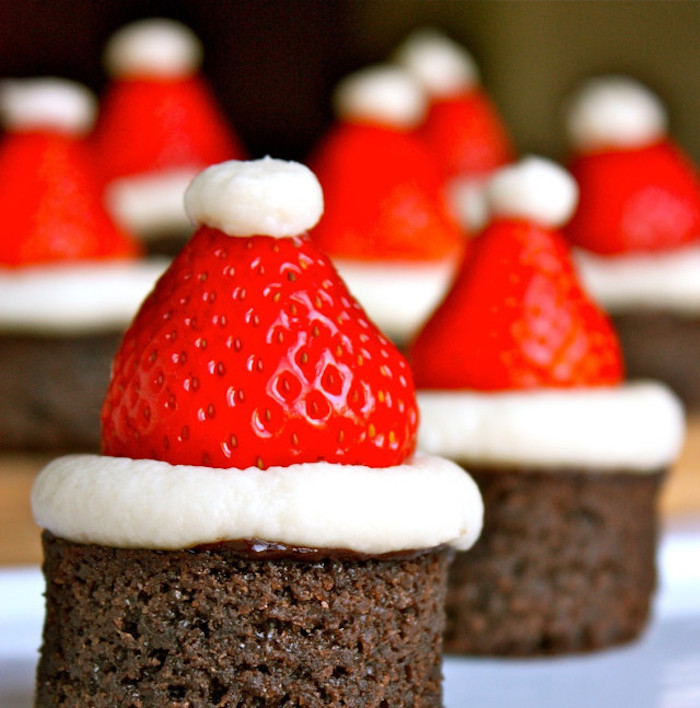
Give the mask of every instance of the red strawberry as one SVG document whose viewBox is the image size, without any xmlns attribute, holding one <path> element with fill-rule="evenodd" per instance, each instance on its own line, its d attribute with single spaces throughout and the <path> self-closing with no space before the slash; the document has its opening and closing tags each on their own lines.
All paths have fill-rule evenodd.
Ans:
<svg viewBox="0 0 700 708">
<path fill-rule="evenodd" d="M 354 123 L 341 123 L 326 137 L 310 164 L 322 184 L 328 207 L 323 217 L 311 235 L 319 248 L 335 257 L 363 260 L 440 260 L 458 253 L 464 242 L 463 235 L 449 213 L 443 190 L 443 182 L 435 161 L 425 148 L 411 133 L 391 127 Z"/>
<path fill-rule="evenodd" d="M 457 94 L 433 99 L 426 119 L 418 132 L 428 144 L 449 177 L 467 176 L 478 178 L 514 160 L 514 151 L 506 131 L 489 97 L 480 89 L 474 87 Z"/>
<path fill-rule="evenodd" d="M 134 257 L 140 252 L 136 242 L 114 224 L 103 206 L 101 193 L 92 162 L 82 141 L 75 136 L 54 129 L 8 132 L 0 148 L 0 208 L 3 214 L 5 238 L 0 239 L 0 263 L 9 267 L 66 260 Z"/>
<path fill-rule="evenodd" d="M 504 219 L 493 223 L 475 239 L 463 262 L 452 290 L 411 346 L 408 355 L 418 388 L 497 390 L 608 385 L 618 383 L 622 377 L 621 353 L 616 338 L 606 317 L 586 296 L 579 284 L 564 239 L 556 232 L 522 219 Z"/>
<path fill-rule="evenodd" d="M 694 168 L 673 144 L 666 139 L 651 145 L 630 149 L 604 150 L 576 157 L 569 166 L 579 185 L 580 197 L 578 209 L 564 232 L 573 244 L 597 253 L 615 254 L 633 251 L 655 251 L 674 248 L 700 239 L 700 181 Z"/>
<path fill-rule="evenodd" d="M 171 19 L 151 18 L 125 25 L 111 37 L 105 49 L 105 66 L 112 79 L 103 98 L 95 139 L 96 148 L 108 182 L 123 177 L 177 168 L 191 168 L 195 170 L 227 159 L 240 159 L 244 152 L 240 142 L 220 108 L 200 71 L 202 59 L 202 46 L 198 38 L 188 27 Z"/>
<path fill-rule="evenodd" d="M 231 237 L 213 228 L 201 227 L 157 284 L 125 336 L 113 367 L 113 375 L 102 413 L 104 454 L 157 459 L 172 463 L 243 468 L 321 461 L 382 467 L 401 463 L 414 450 L 417 415 L 412 379 L 405 360 L 365 317 L 326 257 L 319 254 L 306 236 L 275 238 L 265 236 Z"/>
<path fill-rule="evenodd" d="M 113 84 L 105 95 L 95 137 L 95 145 L 106 180 L 175 167 L 201 167 L 224 160 L 243 157 L 243 148 L 222 115 L 215 106 L 213 95 L 200 79 L 196 77 L 160 79 L 123 79 Z"/>
</svg>

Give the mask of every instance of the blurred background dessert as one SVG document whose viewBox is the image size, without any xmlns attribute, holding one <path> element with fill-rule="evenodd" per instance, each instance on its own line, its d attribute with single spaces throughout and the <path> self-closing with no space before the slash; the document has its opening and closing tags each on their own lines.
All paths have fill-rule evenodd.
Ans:
<svg viewBox="0 0 700 708">
<path fill-rule="evenodd" d="M 95 418 L 107 387 L 111 360 L 126 325 L 165 265 L 159 261 L 142 259 L 138 241 L 112 221 L 102 202 L 102 191 L 92 154 L 86 145 L 86 135 L 92 126 L 96 103 L 91 91 L 76 82 L 53 78 L 4 80 L 0 85 L 0 115 L 4 129 L 0 145 L 0 208 L 5 226 L 0 245 L 0 450 L 97 449 L 100 429 Z"/>
</svg>

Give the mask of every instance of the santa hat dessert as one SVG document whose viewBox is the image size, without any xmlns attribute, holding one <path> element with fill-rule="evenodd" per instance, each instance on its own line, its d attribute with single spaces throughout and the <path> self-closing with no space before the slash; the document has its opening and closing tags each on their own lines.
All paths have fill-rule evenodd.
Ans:
<svg viewBox="0 0 700 708">
<path fill-rule="evenodd" d="M 116 218 L 146 240 L 152 250 L 178 251 L 184 239 L 192 231 L 182 204 L 182 195 L 193 176 L 204 167 L 228 159 L 241 158 L 245 151 L 200 72 L 203 50 L 199 40 L 189 28 L 171 19 L 151 18 L 125 26 L 112 36 L 105 49 L 104 63 L 111 80 L 103 96 L 94 142 L 106 184 L 106 202 Z"/>
<path fill-rule="evenodd" d="M 38 675 L 37 706 L 53 706 L 62 695 L 77 705 L 404 705 L 441 706 L 441 641 L 447 568 L 454 549 L 468 549 L 480 532 L 482 506 L 475 484 L 453 462 L 414 453 L 417 411 L 410 371 L 402 356 L 367 318 L 331 265 L 305 235 L 322 214 L 323 198 L 317 179 L 305 166 L 267 158 L 252 162 L 228 162 L 205 169 L 191 184 L 184 200 L 197 231 L 155 287 L 124 337 L 102 412 L 104 455 L 63 457 L 42 470 L 32 492 L 33 511 L 44 532 L 47 610 Z"/>
<path fill-rule="evenodd" d="M 459 553 L 451 570 L 447 601 L 446 651 L 454 653 L 520 655 L 553 654 L 599 649 L 636 638 L 646 624 L 655 583 L 656 501 L 663 475 L 680 452 L 684 430 L 682 405 L 664 385 L 652 382 L 624 383 L 620 349 L 610 322 L 579 284 L 561 228 L 572 212 L 576 201 L 576 183 L 562 168 L 535 157 L 498 171 L 485 188 L 491 219 L 469 248 L 450 293 L 407 352 L 417 385 L 420 414 L 419 449 L 451 458 L 469 470 L 478 483 L 485 502 L 484 530 L 467 563 Z"/>
<path fill-rule="evenodd" d="M 110 361 L 117 347 L 119 336 L 163 268 L 163 264 L 142 262 L 137 242 L 113 222 L 102 204 L 101 187 L 84 140 L 94 121 L 96 102 L 94 96 L 80 84 L 57 78 L 6 80 L 0 86 L 0 119 L 5 130 L 0 145 L 0 208 L 5 226 L 0 244 L 0 360 L 0 448 L 97 447 L 100 433 L 94 419 L 108 382 Z"/>
<path fill-rule="evenodd" d="M 700 407 L 700 376 L 697 365 L 697 353 L 700 346 L 700 181 L 695 167 L 667 133 L 667 115 L 659 99 L 645 87 L 632 79 L 616 76 L 592 79 L 574 96 L 568 108 L 567 123 L 571 149 L 570 168 L 579 185 L 581 195 L 579 207 L 565 232 L 573 245 L 585 284 L 612 316 L 621 341 L 628 371 L 635 376 L 652 376 L 668 382 L 689 405 Z"/>
<path fill-rule="evenodd" d="M 429 94 L 429 108 L 418 131 L 437 158 L 446 176 L 449 199 L 455 214 L 466 227 L 475 230 L 482 226 L 486 217 L 481 187 L 491 173 L 514 159 L 514 149 L 509 134 L 493 102 L 481 85 L 477 63 L 465 48 L 435 29 L 423 28 L 413 32 L 394 53 L 394 59 L 414 76 Z"/>
<path fill-rule="evenodd" d="M 309 160 L 323 187 L 328 206 L 323 217 L 311 234 L 316 244 L 331 257 L 353 293 L 384 332 L 400 345 L 410 338 L 444 294 L 464 245 L 464 238 L 456 222 L 449 215 L 440 172 L 435 160 L 413 132 L 425 113 L 426 97 L 419 84 L 404 70 L 391 66 L 375 66 L 346 77 L 338 86 L 335 95 L 336 123 Z"/>
</svg>

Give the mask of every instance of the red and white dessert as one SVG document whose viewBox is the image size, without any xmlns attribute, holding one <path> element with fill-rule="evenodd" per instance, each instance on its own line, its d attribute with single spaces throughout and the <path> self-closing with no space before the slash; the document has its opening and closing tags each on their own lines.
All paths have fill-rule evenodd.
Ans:
<svg viewBox="0 0 700 708">
<path fill-rule="evenodd" d="M 188 235 L 192 230 L 182 205 L 182 195 L 195 174 L 208 165 L 244 156 L 244 149 L 200 71 L 203 49 L 199 40 L 190 29 L 173 20 L 154 18 L 127 25 L 113 35 L 106 47 L 104 61 L 111 80 L 103 96 L 94 141 L 106 186 L 106 201 L 111 211 L 120 222 L 147 240 L 162 237 Z"/>
<path fill-rule="evenodd" d="M 429 98 L 427 113 L 419 128 L 419 134 L 426 141 L 445 173 L 449 200 L 454 212 L 462 224 L 470 230 L 478 230 L 487 218 L 483 195 L 483 185 L 493 171 L 511 162 L 516 157 L 510 136 L 493 102 L 481 84 L 478 66 L 473 58 L 465 48 L 437 30 L 426 28 L 414 31 L 395 52 L 394 59 L 405 68 L 421 83 Z"/>
<path fill-rule="evenodd" d="M 54 697 L 68 682 L 53 659 L 75 650 L 74 665 L 102 664 L 94 648 L 115 645 L 122 652 L 94 687 L 80 677 L 70 691 L 96 691 L 118 702 L 124 695 L 159 696 L 176 682 L 184 699 L 201 700 L 202 686 L 239 704 L 263 697 L 321 704 L 323 697 L 345 704 L 359 689 L 397 706 L 418 698 L 424 705 L 440 705 L 439 675 L 442 597 L 432 561 L 429 580 L 411 579 L 430 586 L 430 606 L 380 578 L 441 557 L 448 547 L 467 549 L 478 537 L 482 511 L 479 493 L 471 479 L 450 461 L 414 453 L 418 416 L 411 375 L 405 360 L 368 319 L 330 263 L 306 236 L 323 211 L 323 196 L 317 178 L 304 166 L 267 158 L 256 162 L 229 162 L 210 167 L 195 178 L 185 194 L 186 209 L 198 229 L 149 296 L 125 336 L 114 363 L 112 381 L 102 410 L 103 456 L 71 456 L 53 462 L 40 473 L 31 496 L 36 521 L 46 529 L 47 554 L 103 554 L 108 575 L 124 557 L 175 576 L 147 602 L 133 583 L 110 599 L 107 613 L 123 606 L 124 618 L 111 619 L 99 640 L 91 643 L 48 627 L 38 679 L 40 696 Z M 120 641 L 124 626 L 134 626 L 152 648 L 155 628 L 166 626 L 183 646 L 161 646 L 157 662 L 134 641 Z M 88 601 L 52 591 L 47 623 L 69 610 L 73 618 L 95 616 Z M 179 621 L 185 595 L 194 611 L 217 602 L 203 642 L 197 625 Z M 387 637 L 379 647 L 352 637 L 364 623 L 363 636 Z M 199 660 L 179 661 L 196 639 Z M 189 585 L 192 565 L 211 567 Z M 249 593 L 250 583 L 265 582 L 264 594 Z M 149 666 L 134 679 L 131 660 Z"/>
<path fill-rule="evenodd" d="M 0 446 L 15 448 L 72 447 L 98 447 L 99 433 L 92 411 L 99 407 L 109 376 L 109 364 L 120 336 L 166 264 L 140 258 L 140 248 L 134 238 L 115 224 L 103 206 L 101 188 L 85 138 L 94 121 L 96 99 L 85 87 L 61 78 L 5 80 L 0 87 L 0 115 L 5 130 L 0 147 L 0 207 L 5 215 L 6 236 L 0 244 L 0 346 L 3 352 L 3 368 L 0 386 Z"/>
<path fill-rule="evenodd" d="M 700 379 L 695 372 L 695 352 L 700 341 L 697 324 L 700 317 L 700 177 L 690 160 L 668 135 L 666 111 L 658 98 L 644 86 L 626 77 L 608 77 L 591 80 L 572 98 L 567 117 L 571 149 L 570 168 L 579 185 L 581 197 L 578 208 L 565 232 L 574 247 L 584 283 L 614 319 L 621 338 L 627 366 L 634 375 L 649 375 L 666 381 L 691 404 L 700 403 Z"/>
<path fill-rule="evenodd" d="M 389 337 L 400 343 L 407 341 L 444 295 L 463 247 L 464 238 L 456 223 L 449 215 L 440 171 L 435 160 L 414 133 L 425 112 L 426 97 L 419 84 L 406 72 L 393 66 L 369 68 L 348 77 L 339 84 L 334 98 L 338 120 L 309 161 L 323 186 L 328 205 L 323 217 L 311 234 L 315 243 L 328 254 L 368 314 Z"/>
<path fill-rule="evenodd" d="M 460 653 L 499 654 L 557 653 L 595 649 L 632 639 L 645 627 L 654 586 L 655 500 L 663 473 L 676 459 L 683 443 L 684 423 L 681 403 L 664 385 L 650 381 L 624 383 L 621 350 L 608 319 L 581 286 L 560 229 L 575 208 L 577 192 L 574 180 L 558 166 L 534 157 L 495 173 L 486 190 L 492 218 L 487 228 L 474 239 L 448 296 L 407 351 L 417 385 L 421 420 L 418 449 L 460 461 L 475 477 L 486 502 L 485 529 L 468 565 L 454 565 L 448 602 L 447 650 Z"/>
</svg>

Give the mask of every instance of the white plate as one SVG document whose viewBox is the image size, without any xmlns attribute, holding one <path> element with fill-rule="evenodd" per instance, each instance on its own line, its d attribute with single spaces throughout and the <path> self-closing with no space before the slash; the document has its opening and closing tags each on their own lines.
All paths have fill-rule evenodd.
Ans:
<svg viewBox="0 0 700 708">
<path fill-rule="evenodd" d="M 662 538 L 659 556 L 661 586 L 656 600 L 653 620 L 643 638 L 632 645 L 588 655 L 568 658 L 511 660 L 448 658 L 444 661 L 445 703 L 448 708 L 476 707 L 577 708 L 700 708 L 700 521 L 684 528 L 676 527 Z M 43 617 L 43 582 L 39 568 L 0 569 L 0 708 L 27 708 L 31 707 L 35 667 Z"/>
</svg>

